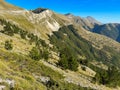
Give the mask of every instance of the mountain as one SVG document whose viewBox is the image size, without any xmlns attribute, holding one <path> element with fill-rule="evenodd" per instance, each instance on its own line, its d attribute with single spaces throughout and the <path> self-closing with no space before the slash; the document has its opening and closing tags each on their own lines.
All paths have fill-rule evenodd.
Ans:
<svg viewBox="0 0 120 90">
<path fill-rule="evenodd" d="M 48 9 L 42 8 L 38 8 L 32 11 L 37 14 L 38 14 Z"/>
<path fill-rule="evenodd" d="M 1 18 L 6 19 L 17 25 L 22 28 L 30 32 L 32 32 L 40 37 L 44 39 L 48 39 L 48 35 L 46 34 L 52 34 L 52 31 L 56 31 L 58 30 L 60 26 L 67 24 L 71 23 L 70 22 L 70 20 L 68 19 L 63 15 L 58 14 L 53 12 L 53 11 L 46 9 L 48 10 L 44 10 L 40 13 L 38 13 L 38 14 L 33 11 L 23 10 L 18 10 L 14 11 L 14 10 L 9 11 L 5 10 L 0 12 L 1 13 L 0 16 Z"/>
<path fill-rule="evenodd" d="M 89 30 L 89 31 L 103 35 L 113 39 L 114 40 L 118 41 L 119 43 L 120 41 L 120 24 L 116 23 L 103 24 L 100 22 L 94 19 L 93 17 L 89 16 L 85 18 L 80 18 L 82 17 L 72 15 L 72 14 L 69 13 L 64 15 L 67 16 L 71 21 L 73 23 L 78 27 L 81 28 L 82 26 L 85 30 Z"/>
<path fill-rule="evenodd" d="M 93 18 L 94 17 L 87 16 L 89 17 L 84 18 L 78 17 L 80 16 L 75 16 L 69 13 L 67 14 L 65 14 L 68 18 L 72 20 L 72 22 L 74 22 L 77 26 L 81 27 L 81 25 L 84 29 L 88 30 L 92 30 L 90 29 L 94 28 L 95 25 L 100 25 L 101 23 Z"/>
<path fill-rule="evenodd" d="M 98 21 L 97 20 L 90 16 L 87 16 L 86 18 L 90 23 L 94 24 L 98 24 L 98 25 L 102 23 Z"/>
<path fill-rule="evenodd" d="M 93 32 L 101 34 L 111 38 L 119 42 L 120 42 L 120 24 L 115 24 L 109 23 L 111 24 L 104 24 L 99 26 L 99 25 L 94 28 L 93 27 Z"/>
<path fill-rule="evenodd" d="M 75 16 L 69 13 L 65 15 L 59 14 L 51 10 L 44 8 L 39 8 L 34 10 L 30 10 L 20 9 L 12 5 L 12 6 L 4 1 L 1 1 L 1 7 L 6 5 L 4 10 L 0 8 L 0 80 L 1 84 L 0 85 L 0 89 L 13 90 L 13 89 L 18 90 L 94 90 L 120 90 L 120 55 L 119 57 L 120 50 L 120 44 L 114 40 L 103 35 L 91 32 L 93 28 L 96 32 L 102 24 L 93 18 L 89 16 L 85 18 L 82 18 L 78 16 Z M 107 26 L 116 27 L 120 26 L 116 24 Z M 15 8 L 7 9 L 10 7 L 14 7 Z M 112 28 L 108 30 L 112 30 Z"/>
<path fill-rule="evenodd" d="M 3 10 L 21 10 L 23 8 L 20 8 L 11 4 L 5 2 L 5 0 L 0 0 L 0 9 Z"/>
</svg>

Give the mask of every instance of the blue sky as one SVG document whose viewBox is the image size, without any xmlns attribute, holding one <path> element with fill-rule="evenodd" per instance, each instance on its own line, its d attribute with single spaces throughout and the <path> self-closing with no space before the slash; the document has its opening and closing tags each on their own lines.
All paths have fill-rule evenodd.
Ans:
<svg viewBox="0 0 120 90">
<path fill-rule="evenodd" d="M 75 15 L 83 17 L 90 16 L 91 16 L 104 23 L 111 23 L 109 22 L 116 23 L 120 23 L 120 0 L 6 0 L 6 1 L 15 5 L 18 6 L 28 9 L 34 9 L 40 7 L 48 8 L 55 11 L 59 13 L 65 14 L 66 13 L 73 13 Z"/>
</svg>

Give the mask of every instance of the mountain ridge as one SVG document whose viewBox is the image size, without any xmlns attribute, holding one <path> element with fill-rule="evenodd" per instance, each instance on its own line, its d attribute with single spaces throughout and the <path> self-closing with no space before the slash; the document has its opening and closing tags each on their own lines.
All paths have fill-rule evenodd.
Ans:
<svg viewBox="0 0 120 90">
<path fill-rule="evenodd" d="M 95 29 L 94 27 L 92 31 L 96 33 L 101 34 L 113 39 L 114 40 L 115 40 L 119 42 L 120 42 L 120 24 L 118 23 L 107 23 L 109 24 L 105 24 L 98 26 L 95 27 Z"/>
<path fill-rule="evenodd" d="M 71 14 L 67 13 L 69 14 L 64 14 L 70 19 L 71 19 L 72 22 L 76 24 L 76 25 L 81 27 L 81 26 L 85 29 L 90 31 L 93 27 L 94 28 L 95 25 L 100 25 L 101 23 L 93 18 L 94 17 L 88 16 L 84 18 L 83 18 L 79 16 L 75 16 Z"/>
<path fill-rule="evenodd" d="M 11 4 L 8 3 L 4 0 L 0 0 L 0 9 L 3 10 L 22 10 L 22 8 L 20 8 Z"/>
</svg>

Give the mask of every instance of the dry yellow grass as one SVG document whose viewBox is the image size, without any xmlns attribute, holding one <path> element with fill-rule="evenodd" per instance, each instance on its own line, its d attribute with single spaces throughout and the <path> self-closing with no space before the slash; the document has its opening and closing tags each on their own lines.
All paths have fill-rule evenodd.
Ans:
<svg viewBox="0 0 120 90">
<path fill-rule="evenodd" d="M 23 9 L 16 6 L 14 6 L 11 4 L 6 3 L 5 0 L 0 0 L 0 9 L 5 10 L 12 10 L 10 9 L 15 10 L 20 10 Z"/>
<path fill-rule="evenodd" d="M 14 52 L 27 55 L 31 49 L 34 45 L 35 44 L 31 45 L 30 46 L 29 42 L 23 39 L 21 39 L 19 35 L 16 35 L 12 37 L 4 34 L 0 33 L 0 48 L 4 50 L 6 50 L 4 48 L 4 44 L 6 40 L 12 40 L 13 48 L 12 52 Z"/>
</svg>

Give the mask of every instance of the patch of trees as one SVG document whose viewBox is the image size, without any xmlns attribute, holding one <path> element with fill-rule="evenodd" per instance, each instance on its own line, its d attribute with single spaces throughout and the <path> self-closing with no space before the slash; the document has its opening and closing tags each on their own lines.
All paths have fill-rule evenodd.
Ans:
<svg viewBox="0 0 120 90">
<path fill-rule="evenodd" d="M 67 48 L 62 49 L 60 52 L 60 62 L 59 60 L 58 65 L 62 67 L 64 69 L 68 69 L 73 71 L 77 71 L 79 65 L 77 60 L 76 56 L 73 55 L 71 50 L 70 49 L 66 47 Z"/>
<path fill-rule="evenodd" d="M 39 60 L 41 57 L 41 52 L 38 48 L 34 47 L 33 47 L 29 53 L 29 55 L 32 59 L 37 60 Z"/>
<path fill-rule="evenodd" d="M 14 25 L 7 21 L 0 19 L 1 26 L 2 24 L 4 26 L 4 30 L 1 31 L 1 32 L 10 36 L 14 36 L 12 35 L 17 34 L 19 33 L 21 29 L 19 28 L 15 25 Z"/>
<path fill-rule="evenodd" d="M 33 34 L 34 33 L 28 33 L 28 31 L 22 29 L 15 25 L 10 23 L 10 22 L 3 20 L 0 19 L 0 23 L 4 26 L 4 30 L 1 31 L 1 32 L 10 36 L 14 36 L 14 34 L 19 34 L 20 35 L 22 39 L 27 39 L 31 41 L 29 42 L 34 42 L 38 40 L 38 36 Z"/>
<path fill-rule="evenodd" d="M 33 59 L 39 61 L 37 60 L 43 59 L 48 60 L 49 59 L 49 55 L 50 55 L 49 51 L 46 49 L 41 48 L 33 47 L 29 53 L 29 56 Z"/>
<path fill-rule="evenodd" d="M 33 47 L 29 53 L 29 55 L 32 59 L 37 60 L 43 59 L 48 60 L 50 55 L 49 51 L 49 47 L 44 40 L 40 39 L 36 36 L 33 35 L 35 34 L 29 34 L 29 37 L 31 42 L 35 42 L 35 47 Z"/>
<path fill-rule="evenodd" d="M 46 42 L 44 40 L 40 39 L 36 36 L 33 34 L 29 34 L 29 37 L 28 35 L 30 43 L 35 42 L 35 47 L 33 47 L 29 53 L 29 55 L 32 59 L 36 60 L 45 59 L 43 60 L 48 60 L 50 55 L 48 43 L 47 45 Z"/>
<path fill-rule="evenodd" d="M 7 21 L 0 19 L 0 25 L 1 23 L 4 27 L 4 30 L 0 31 L 3 33 L 10 36 L 14 36 L 14 34 L 16 34 L 20 35 L 21 38 L 29 41 L 31 43 L 29 44 L 35 43 L 35 47 L 33 47 L 29 53 L 29 55 L 32 59 L 37 60 L 39 60 L 43 58 L 43 59 L 48 60 L 49 56 L 49 54 L 50 54 L 48 50 L 49 50 L 48 46 L 49 47 L 47 43 L 46 45 L 46 42 L 38 37 L 38 36 L 32 33 L 29 33 L 29 32 L 22 29 L 15 25 L 14 25 Z M 13 48 L 13 47 L 10 41 L 6 41 L 5 44 L 5 49 L 10 50 Z"/>
<path fill-rule="evenodd" d="M 95 77 L 93 79 L 95 82 L 105 85 L 113 87 L 120 86 L 120 71 L 118 70 L 119 69 L 114 66 L 110 67 L 109 67 L 107 71 L 105 70 L 101 70 L 101 71 L 96 73 Z"/>
<path fill-rule="evenodd" d="M 106 52 L 103 51 L 105 50 L 101 50 L 101 51 L 93 47 L 91 42 L 88 41 L 83 38 L 79 35 L 77 31 L 74 27 L 75 26 L 70 25 L 68 26 L 64 26 L 60 28 L 58 32 L 54 32 L 54 33 L 51 37 L 50 35 L 50 40 L 53 45 L 56 46 L 57 50 L 58 48 L 58 51 L 62 49 L 60 48 L 64 48 L 68 47 L 71 51 L 74 57 L 79 56 L 83 56 L 87 59 L 85 60 L 79 60 L 78 58 L 78 61 L 79 63 L 87 66 L 88 65 L 88 61 L 94 60 L 103 61 L 109 60 L 109 58 L 107 56 Z M 66 53 L 68 53 L 67 51 Z"/>
</svg>

